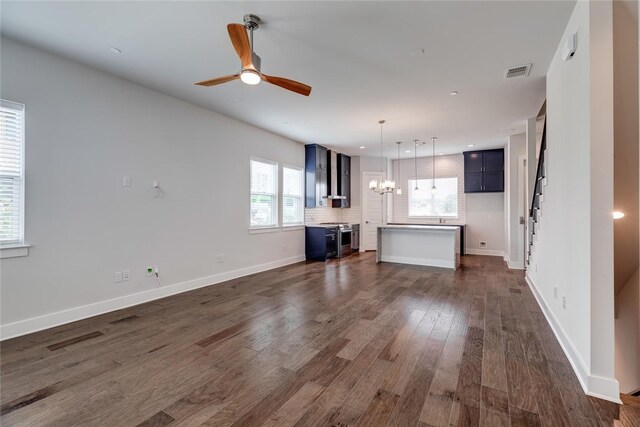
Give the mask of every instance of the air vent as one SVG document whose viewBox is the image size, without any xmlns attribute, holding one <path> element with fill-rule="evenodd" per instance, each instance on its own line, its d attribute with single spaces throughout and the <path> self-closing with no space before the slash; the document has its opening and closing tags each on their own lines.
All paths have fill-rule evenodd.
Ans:
<svg viewBox="0 0 640 427">
<path fill-rule="evenodd" d="M 527 65 L 523 65 L 510 68 L 505 71 L 505 79 L 517 78 L 522 77 L 527 77 L 529 74 L 531 67 L 532 64 L 525 64 Z"/>
</svg>

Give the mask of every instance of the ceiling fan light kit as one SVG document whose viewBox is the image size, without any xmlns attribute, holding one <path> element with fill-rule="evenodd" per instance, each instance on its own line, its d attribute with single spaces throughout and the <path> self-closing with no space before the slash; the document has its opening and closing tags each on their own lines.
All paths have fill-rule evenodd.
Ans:
<svg viewBox="0 0 640 427">
<path fill-rule="evenodd" d="M 227 25 L 227 29 L 232 43 L 241 61 L 241 71 L 237 74 L 220 77 L 195 83 L 197 85 L 210 87 L 231 81 L 239 79 L 244 83 L 250 85 L 256 85 L 263 80 L 269 83 L 308 97 L 312 88 L 305 84 L 292 80 L 280 77 L 266 75 L 261 72 L 261 58 L 254 52 L 253 31 L 258 29 L 262 21 L 258 16 L 251 14 L 246 14 L 243 18 L 244 24 L 232 23 Z"/>
</svg>

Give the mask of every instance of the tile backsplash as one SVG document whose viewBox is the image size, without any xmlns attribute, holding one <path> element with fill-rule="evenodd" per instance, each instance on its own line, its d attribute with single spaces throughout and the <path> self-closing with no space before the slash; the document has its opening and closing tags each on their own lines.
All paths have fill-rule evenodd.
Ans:
<svg viewBox="0 0 640 427">
<path fill-rule="evenodd" d="M 305 208 L 305 224 L 314 224 L 326 222 L 337 222 L 360 223 L 361 219 L 361 211 L 360 207 L 342 208 L 321 208 Z"/>
</svg>

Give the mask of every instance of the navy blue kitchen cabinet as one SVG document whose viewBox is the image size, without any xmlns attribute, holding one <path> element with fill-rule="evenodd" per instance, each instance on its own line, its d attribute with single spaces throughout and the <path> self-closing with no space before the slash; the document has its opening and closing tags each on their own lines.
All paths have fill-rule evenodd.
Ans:
<svg viewBox="0 0 640 427">
<path fill-rule="evenodd" d="M 479 193 L 500 192 L 504 192 L 504 149 L 491 149 L 493 150 L 472 151 L 464 152 L 464 172 L 465 180 L 464 185 L 465 189 L 465 193 Z"/>
<path fill-rule="evenodd" d="M 337 227 L 315 226 L 307 226 L 305 229 L 305 254 L 307 260 L 314 260 L 323 261 L 330 258 L 335 258 L 338 252 Z"/>
<path fill-rule="evenodd" d="M 328 153 L 327 148 L 317 144 L 305 145 L 305 207 L 309 208 L 322 207 L 326 207 L 328 202 L 327 196 L 328 194 Z"/>
<path fill-rule="evenodd" d="M 336 157 L 337 177 L 337 194 L 346 198 L 342 199 L 336 199 L 332 200 L 332 207 L 337 208 L 350 208 L 351 192 L 351 160 L 350 156 L 338 153 Z"/>
</svg>

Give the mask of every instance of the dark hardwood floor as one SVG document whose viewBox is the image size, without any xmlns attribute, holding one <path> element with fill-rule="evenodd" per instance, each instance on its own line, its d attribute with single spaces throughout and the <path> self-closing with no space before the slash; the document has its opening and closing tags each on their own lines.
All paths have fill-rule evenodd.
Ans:
<svg viewBox="0 0 640 427">
<path fill-rule="evenodd" d="M 496 426 L 607 426 L 623 422 L 616 405 L 585 396 L 520 272 L 506 269 L 500 258 L 467 256 L 460 271 L 382 263 L 375 265 L 374 254 L 366 253 L 327 263 L 302 263 L 204 288 L 1 343 L 1 425 L 54 425 L 149 426 L 182 425 L 285 426 L 289 425 Z"/>
</svg>

